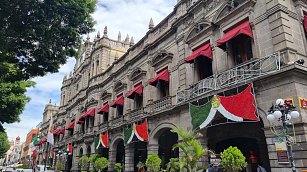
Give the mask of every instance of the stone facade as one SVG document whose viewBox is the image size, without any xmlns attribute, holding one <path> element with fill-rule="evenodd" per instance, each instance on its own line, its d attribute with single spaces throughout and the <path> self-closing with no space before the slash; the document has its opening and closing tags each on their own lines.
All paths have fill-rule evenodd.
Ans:
<svg viewBox="0 0 307 172">
<path fill-rule="evenodd" d="M 123 130 L 126 125 L 144 118 L 148 119 L 149 135 L 149 140 L 146 146 L 147 154 L 158 153 L 161 145 L 159 139 L 166 130 L 178 127 L 188 130 L 192 129 L 189 111 L 189 102 L 204 101 L 210 96 L 242 89 L 246 83 L 254 83 L 254 90 L 257 104 L 257 112 L 261 119 L 259 123 L 238 123 L 213 126 L 201 131 L 204 137 L 199 138 L 205 147 L 217 150 L 221 149 L 221 144 L 228 139 L 235 143 L 251 139 L 251 143 L 258 151 L 258 162 L 263 163 L 267 170 L 272 172 L 291 171 L 289 164 L 278 164 L 273 140 L 274 136 L 271 132 L 269 123 L 266 118 L 266 113 L 272 103 L 278 98 L 294 98 L 294 104 L 298 106 L 298 97 L 307 97 L 307 66 L 294 63 L 301 58 L 307 61 L 306 50 L 306 38 L 303 23 L 303 12 L 307 10 L 307 3 L 302 0 L 236 0 L 232 1 L 222 0 L 178 0 L 173 12 L 169 15 L 155 27 L 151 20 L 149 30 L 143 38 L 135 44 L 133 39 L 128 37 L 122 42 L 120 33 L 117 40 L 109 39 L 106 27 L 101 38 L 99 32 L 92 43 L 89 38 L 82 46 L 73 72 L 64 78 L 61 93 L 61 103 L 55 119 L 55 127 L 63 127 L 74 121 L 75 125 L 72 131 L 65 130 L 65 134 L 61 135 L 55 145 L 55 150 L 63 150 L 69 143 L 73 143 L 72 164 L 66 164 L 73 170 L 78 170 L 78 160 L 80 156 L 85 154 L 89 155 L 97 152 L 94 141 L 95 136 L 109 130 L 109 149 L 108 157 L 110 161 L 109 171 L 113 171 L 113 166 L 116 161 L 120 162 L 118 152 L 118 146 L 123 138 Z M 225 33 L 244 20 L 248 20 L 252 29 L 253 38 L 246 38 L 251 44 L 252 59 L 239 64 L 234 58 L 235 52 L 228 47 L 226 52 L 215 44 Z M 104 103 L 111 103 L 120 95 L 125 95 L 139 83 L 143 84 L 142 106 L 136 106 L 137 100 L 124 98 L 123 115 L 119 114 L 120 109 L 110 107 L 107 119 L 99 114 L 85 121 L 85 127 L 76 123 L 81 115 L 91 108 L 100 109 Z M 300 119 L 294 121 L 295 133 L 294 156 L 298 169 L 307 169 L 306 119 L 306 109 L 297 108 L 301 114 Z M 188 57 L 192 52 L 206 42 L 210 42 L 213 51 L 212 64 L 212 76 L 200 80 L 199 67 L 196 63 L 185 63 L 184 58 Z M 155 77 L 157 73 L 167 67 L 169 74 L 169 87 L 166 93 L 161 91 L 161 87 L 156 87 L 149 84 L 149 80 Z M 135 143 L 124 146 L 124 152 L 125 171 L 134 171 L 135 161 Z M 251 67 L 257 65 L 277 68 L 258 68 L 256 73 L 251 74 Z M 206 87 L 211 82 L 215 82 L 215 87 Z M 238 42 L 227 43 L 227 46 L 234 46 Z M 232 75 L 239 70 L 247 75 L 238 74 Z"/>
</svg>

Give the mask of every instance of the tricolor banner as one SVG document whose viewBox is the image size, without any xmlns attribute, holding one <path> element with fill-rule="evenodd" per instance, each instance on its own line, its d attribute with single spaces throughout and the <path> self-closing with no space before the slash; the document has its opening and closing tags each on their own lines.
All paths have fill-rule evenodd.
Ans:
<svg viewBox="0 0 307 172">
<path fill-rule="evenodd" d="M 148 141 L 148 132 L 147 119 L 145 119 L 138 123 L 136 122 L 124 129 L 124 138 L 125 144 L 130 144 L 133 139 L 134 135 L 135 136 L 141 141 Z"/>
<path fill-rule="evenodd" d="M 196 105 L 190 104 L 190 113 L 192 120 L 192 125 L 194 129 L 198 128 L 201 129 L 207 127 L 211 123 L 215 116 L 218 111 L 222 115 L 229 120 L 239 122 L 244 120 L 250 120 L 255 121 L 259 120 L 256 114 L 256 107 L 254 103 L 254 96 L 251 91 L 252 85 L 251 83 L 244 91 L 236 95 L 230 96 L 219 96 L 215 95 L 210 101 L 203 105 L 198 106 Z"/>
<path fill-rule="evenodd" d="M 104 148 L 108 148 L 108 131 L 105 132 L 100 134 L 99 133 L 98 142 L 96 148 L 97 150 L 101 144 L 103 147 Z"/>
</svg>

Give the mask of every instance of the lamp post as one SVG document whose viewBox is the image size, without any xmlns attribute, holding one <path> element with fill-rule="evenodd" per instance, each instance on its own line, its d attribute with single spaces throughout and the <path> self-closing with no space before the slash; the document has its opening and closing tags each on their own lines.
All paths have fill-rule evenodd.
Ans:
<svg viewBox="0 0 307 172">
<path fill-rule="evenodd" d="M 280 136 L 285 137 L 286 141 L 287 149 L 288 154 L 291 167 L 293 172 L 297 172 L 293 156 L 292 147 L 291 142 L 289 138 L 290 137 L 288 131 L 287 123 L 292 119 L 298 118 L 300 115 L 298 111 L 296 111 L 295 107 L 291 104 L 290 103 L 286 103 L 283 99 L 278 99 L 277 98 L 275 106 L 273 103 L 272 105 L 268 112 L 267 118 L 270 122 L 279 121 L 282 123 L 281 130 L 281 134 L 279 134 L 275 132 L 276 135 Z"/>
</svg>

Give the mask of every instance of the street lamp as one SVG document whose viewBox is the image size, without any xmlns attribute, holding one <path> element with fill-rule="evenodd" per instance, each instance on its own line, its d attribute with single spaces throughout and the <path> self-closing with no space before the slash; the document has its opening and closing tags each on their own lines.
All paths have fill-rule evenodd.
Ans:
<svg viewBox="0 0 307 172">
<path fill-rule="evenodd" d="M 286 102 L 282 99 L 278 99 L 277 98 L 275 106 L 273 103 L 272 105 L 267 116 L 267 119 L 271 122 L 277 121 L 281 121 L 282 125 L 281 127 L 282 131 L 280 135 L 281 135 L 286 138 L 287 152 L 288 152 L 290 164 L 293 172 L 297 172 L 296 169 L 294 160 L 292 150 L 291 142 L 289 138 L 287 123 L 292 119 L 298 118 L 300 115 L 299 113 L 291 103 L 284 103 Z M 278 133 L 274 133 L 277 135 L 278 135 Z"/>
</svg>

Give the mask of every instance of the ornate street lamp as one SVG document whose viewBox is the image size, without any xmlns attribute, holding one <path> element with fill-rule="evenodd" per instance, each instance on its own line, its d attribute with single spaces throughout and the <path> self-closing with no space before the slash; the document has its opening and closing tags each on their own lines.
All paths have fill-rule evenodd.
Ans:
<svg viewBox="0 0 307 172">
<path fill-rule="evenodd" d="M 287 123 L 292 119 L 298 118 L 300 115 L 293 105 L 289 103 L 284 103 L 286 102 L 282 99 L 278 99 L 277 98 L 275 106 L 273 103 L 266 118 L 271 122 L 281 122 L 282 125 L 277 128 L 282 131 L 276 131 L 274 127 L 273 128 L 273 132 L 279 137 L 285 138 L 286 140 L 287 150 L 289 157 L 290 164 L 293 172 L 297 172 L 293 156 L 291 141 L 288 131 Z"/>
</svg>

